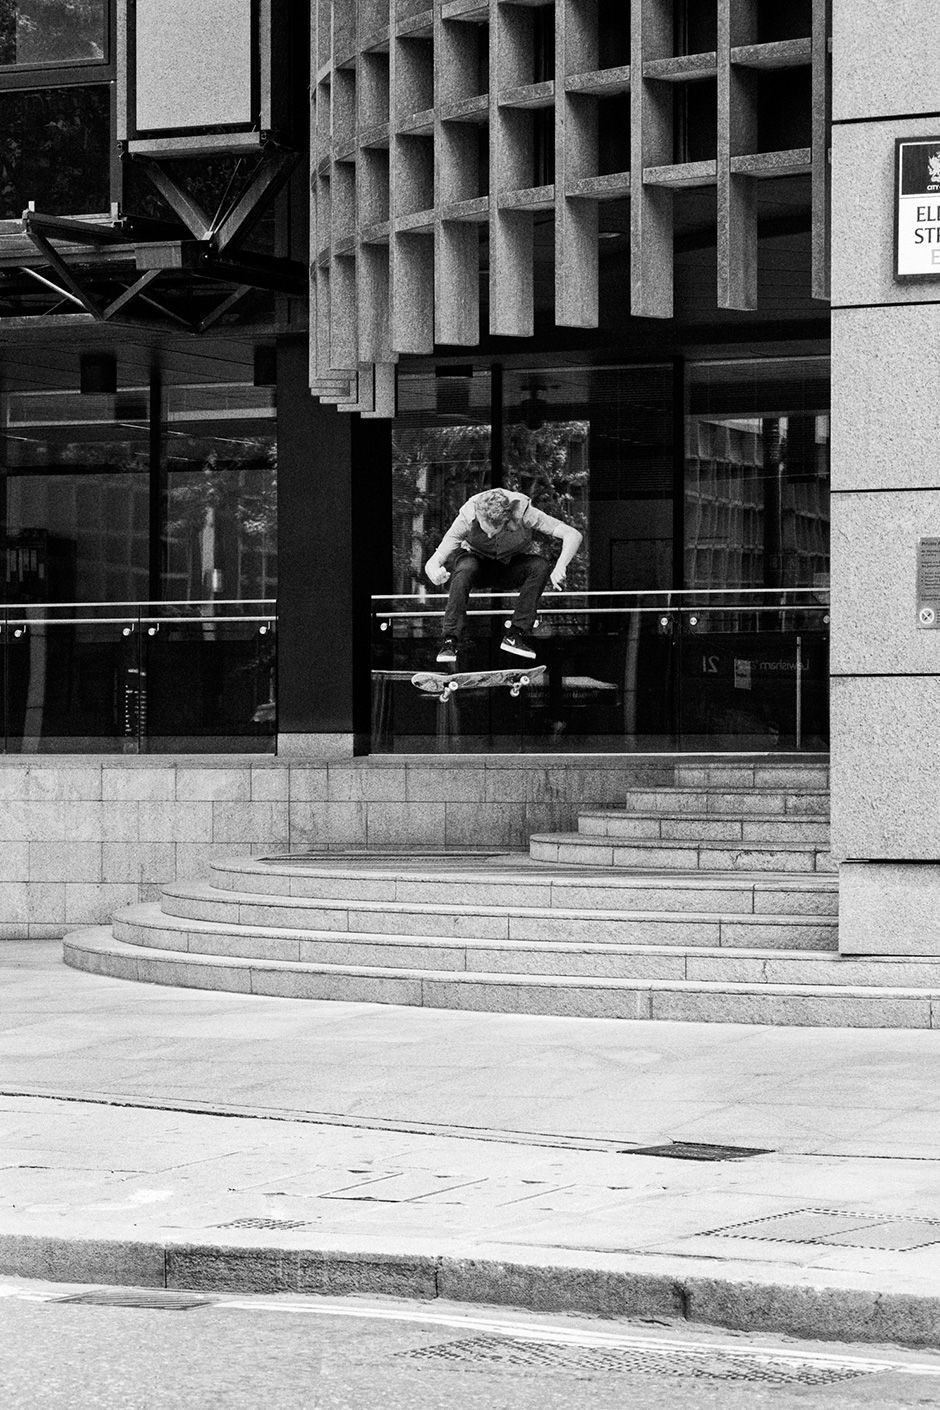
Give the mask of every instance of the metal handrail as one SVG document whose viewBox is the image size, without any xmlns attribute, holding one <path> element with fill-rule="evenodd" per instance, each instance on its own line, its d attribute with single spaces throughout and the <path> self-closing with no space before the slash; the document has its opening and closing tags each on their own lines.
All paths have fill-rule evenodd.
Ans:
<svg viewBox="0 0 940 1410">
<path fill-rule="evenodd" d="M 277 598 L 253 598 L 223 599 L 147 599 L 73 602 L 59 602 L 35 604 L 0 604 L 0 610 L 29 607 L 34 605 L 46 609 L 60 607 L 64 608 L 127 607 L 192 606 L 190 607 L 253 604 L 277 604 Z"/>
<path fill-rule="evenodd" d="M 687 614 L 708 611 L 708 608 L 672 606 L 589 608 L 544 608 L 539 606 L 538 617 L 558 616 L 621 615 L 625 613 L 654 615 L 666 612 Z M 741 611 L 760 613 L 774 612 L 779 613 L 816 610 L 822 612 L 829 612 L 828 604 L 797 604 L 785 605 L 735 604 L 731 603 L 717 609 L 724 612 Z M 442 615 L 441 608 L 423 611 L 403 612 L 382 611 L 375 614 L 376 618 L 385 621 L 419 618 Z M 466 615 L 484 617 L 504 615 L 505 609 L 494 608 L 490 609 L 469 609 Z"/>
<path fill-rule="evenodd" d="M 208 625 L 232 622 L 243 623 L 271 623 L 277 621 L 277 598 L 258 598 L 254 599 L 176 599 L 165 602 L 149 600 L 101 603 L 89 602 L 26 604 L 0 604 L 0 630 L 7 626 L 18 627 L 97 625 L 200 623 Z M 207 612 L 203 609 L 233 606 L 256 609 L 249 612 Z M 191 607 L 191 613 L 154 611 L 153 609 Z M 89 610 L 98 607 L 107 609 L 107 615 L 87 615 Z M 50 616 L 55 609 L 82 615 Z M 273 610 L 268 612 L 256 610 L 269 605 Z M 120 608 L 129 609 L 118 615 Z"/>
<path fill-rule="evenodd" d="M 0 630 L 5 626 L 46 627 L 113 624 L 126 626 L 134 623 L 167 625 L 174 623 L 210 625 L 227 622 L 254 622 L 269 623 L 277 621 L 274 615 L 249 615 L 212 618 L 202 617 L 198 618 L 177 616 L 171 617 L 142 616 L 138 614 L 120 617 L 30 618 L 0 617 Z"/>
<path fill-rule="evenodd" d="M 615 590 L 560 589 L 556 596 L 579 597 L 612 597 L 625 598 L 658 597 L 677 598 L 742 594 L 783 596 L 797 594 L 828 598 L 829 588 L 801 587 L 681 589 Z M 374 594 L 371 599 L 372 603 L 412 600 L 424 601 L 434 598 L 446 600 L 448 593 L 424 593 Z M 517 596 L 518 590 L 503 592 L 491 592 L 481 589 L 473 595 L 509 598 Z"/>
</svg>

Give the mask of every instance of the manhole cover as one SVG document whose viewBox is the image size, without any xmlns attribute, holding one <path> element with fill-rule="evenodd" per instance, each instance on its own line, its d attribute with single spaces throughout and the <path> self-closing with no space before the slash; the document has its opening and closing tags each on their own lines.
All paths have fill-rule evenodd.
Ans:
<svg viewBox="0 0 940 1410">
<path fill-rule="evenodd" d="M 309 1221 L 304 1221 L 287 1219 L 246 1217 L 214 1226 L 213 1227 L 221 1229 L 260 1229 L 269 1230 L 305 1228 L 309 1226 Z"/>
<path fill-rule="evenodd" d="M 888 1251 L 907 1251 L 940 1243 L 940 1220 L 856 1213 L 835 1210 L 809 1209 L 788 1212 L 741 1224 L 708 1231 L 708 1235 L 758 1241 L 867 1248 Z"/>
<path fill-rule="evenodd" d="M 444 1364 L 465 1369 L 481 1368 L 532 1369 L 575 1372 L 585 1375 L 612 1374 L 633 1374 L 769 1384 L 783 1386 L 817 1386 L 831 1384 L 873 1374 L 869 1368 L 840 1362 L 817 1363 L 792 1358 L 688 1348 L 654 1350 L 646 1347 L 622 1348 L 566 1346 L 491 1336 L 481 1336 L 414 1349 L 397 1354 L 407 1359 Z"/>
<path fill-rule="evenodd" d="M 632 1155 L 657 1156 L 675 1159 L 716 1162 L 721 1161 L 744 1159 L 774 1152 L 766 1149 L 741 1147 L 718 1144 L 687 1142 L 680 1141 L 644 1147 L 625 1148 L 621 1153 Z"/>
<path fill-rule="evenodd" d="M 174 1310 L 183 1311 L 214 1305 L 213 1299 L 167 1290 L 144 1290 L 124 1291 L 109 1289 L 96 1289 L 82 1293 L 54 1299 L 56 1303 L 79 1304 L 106 1307 L 121 1307 L 154 1310 Z"/>
</svg>

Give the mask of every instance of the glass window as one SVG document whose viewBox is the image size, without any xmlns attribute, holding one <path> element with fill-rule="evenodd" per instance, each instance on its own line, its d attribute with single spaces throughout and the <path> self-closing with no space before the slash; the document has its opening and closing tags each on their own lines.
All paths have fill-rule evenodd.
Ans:
<svg viewBox="0 0 940 1410">
<path fill-rule="evenodd" d="M 10 68 L 52 66 L 76 63 L 103 63 L 107 56 L 107 0 L 0 0 L 0 66 Z"/>
<path fill-rule="evenodd" d="M 402 377 L 402 414 L 393 425 L 396 488 L 394 605 L 376 597 L 373 666 L 373 748 L 380 752 L 603 751 L 782 749 L 813 752 L 828 747 L 829 359 L 776 358 L 681 364 L 505 368 L 492 451 L 486 397 L 477 393 L 477 378 Z M 424 586 L 419 571 L 461 499 L 490 483 L 525 492 L 539 508 L 581 529 L 584 542 L 569 567 L 565 593 L 543 597 L 531 629 L 540 669 L 519 692 L 461 689 L 443 705 L 414 689 L 413 675 L 433 668 L 445 597 Z M 473 600 L 461 644 L 460 671 L 484 671 L 507 666 L 499 641 L 508 621 L 503 600 L 481 593 Z M 554 557 L 559 545 L 536 534 L 531 551 Z"/>
<path fill-rule="evenodd" d="M 392 430 L 393 522 L 393 591 L 401 594 L 430 590 L 422 568 L 465 500 L 491 484 L 491 379 L 487 369 L 476 369 L 473 376 L 403 375 L 399 380 L 399 413 Z"/>
<path fill-rule="evenodd" d="M 167 434 L 168 524 L 166 599 L 177 601 L 273 598 L 277 590 L 277 451 L 274 397 L 270 388 L 225 384 L 221 386 L 173 387 L 169 392 Z"/>
<path fill-rule="evenodd" d="M 18 218 L 31 200 L 41 212 L 60 215 L 102 213 L 110 210 L 110 152 L 109 89 L 107 85 L 30 91 L 12 91 L 0 94 L 0 129 L 5 137 L 0 148 L 0 218 Z"/>
<path fill-rule="evenodd" d="M 721 362 L 693 365 L 689 370 L 690 413 L 686 436 L 685 568 L 686 588 L 762 587 L 826 587 L 829 581 L 829 361 L 825 357 Z"/>
<path fill-rule="evenodd" d="M 655 590 L 672 586 L 672 548 L 674 457 L 672 437 L 673 371 L 667 366 L 546 368 L 505 374 L 505 436 L 506 484 L 530 495 L 539 508 L 580 528 L 585 542 L 569 568 L 567 587 L 597 590 Z"/>
<path fill-rule="evenodd" d="M 146 391 L 116 396 L 87 397 L 76 393 L 20 393 L 9 396 L 5 447 L 7 546 L 6 579 L 7 601 L 21 603 L 128 601 L 148 597 L 149 455 Z"/>
</svg>

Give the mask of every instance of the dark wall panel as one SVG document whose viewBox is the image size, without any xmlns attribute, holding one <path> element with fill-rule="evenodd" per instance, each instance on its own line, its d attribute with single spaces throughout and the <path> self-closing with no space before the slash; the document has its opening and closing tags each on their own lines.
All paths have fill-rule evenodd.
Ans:
<svg viewBox="0 0 940 1410">
<path fill-rule="evenodd" d="M 315 401 L 309 394 L 306 340 L 281 340 L 278 349 L 278 433 L 279 455 L 278 504 L 279 560 L 279 733 L 351 733 L 353 729 L 353 556 L 351 458 L 351 418 Z"/>
</svg>

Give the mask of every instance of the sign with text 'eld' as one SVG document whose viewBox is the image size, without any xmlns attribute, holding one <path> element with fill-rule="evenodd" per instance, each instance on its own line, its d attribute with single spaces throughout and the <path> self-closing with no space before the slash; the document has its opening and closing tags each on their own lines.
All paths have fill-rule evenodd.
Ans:
<svg viewBox="0 0 940 1410">
<path fill-rule="evenodd" d="M 940 278 L 940 137 L 926 139 L 898 139 L 896 146 L 896 179 L 897 207 L 895 280 Z"/>
</svg>

